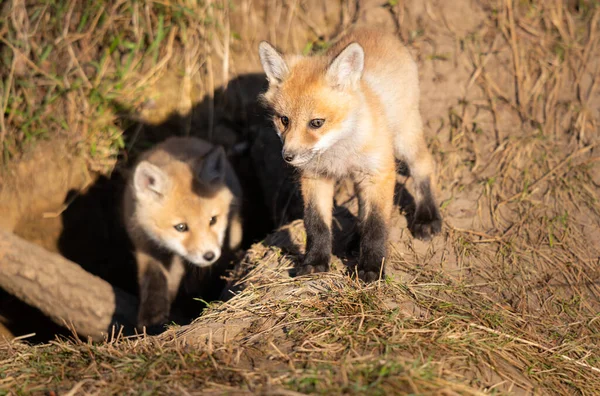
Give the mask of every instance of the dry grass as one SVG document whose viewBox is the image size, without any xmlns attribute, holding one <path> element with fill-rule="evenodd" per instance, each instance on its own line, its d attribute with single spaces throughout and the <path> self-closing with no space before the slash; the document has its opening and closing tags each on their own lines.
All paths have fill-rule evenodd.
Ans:
<svg viewBox="0 0 600 396">
<path fill-rule="evenodd" d="M 144 103 L 140 103 L 145 89 L 153 85 L 171 68 L 182 72 L 179 89 L 186 93 L 194 88 L 199 96 L 209 91 L 206 87 L 192 87 L 190 80 L 210 58 L 208 40 L 221 31 L 223 5 L 217 1 L 194 6 L 192 2 L 171 3 L 124 1 L 102 2 L 53 1 L 27 2 L 16 0 L 4 5 L 0 41 L 3 64 L 10 66 L 2 69 L 2 105 L 4 110 L 0 115 L 0 141 L 2 145 L 4 162 L 17 158 L 29 142 L 42 138 L 52 139 L 62 135 L 68 137 L 72 145 L 87 157 L 92 170 L 106 173 L 114 167 L 116 156 L 126 146 L 121 136 L 123 125 L 116 122 L 116 117 L 124 110 L 143 110 Z M 169 111 L 190 112 L 191 104 L 178 96 Z M 155 114 L 153 122 L 165 118 L 167 114 Z"/>
<path fill-rule="evenodd" d="M 228 302 L 215 304 L 191 327 L 174 327 L 159 337 L 116 339 L 99 345 L 61 341 L 34 347 L 16 343 L 3 346 L 2 385 L 15 391 L 54 391 L 59 394 L 73 388 L 83 393 L 113 394 L 154 392 L 179 393 L 241 392 L 274 394 L 315 393 L 387 394 L 392 393 L 470 394 L 527 392 L 592 393 L 600 384 L 595 358 L 598 354 L 598 325 L 586 322 L 596 335 L 585 339 L 562 341 L 559 347 L 535 340 L 533 332 L 523 329 L 523 321 L 518 315 L 472 287 L 456 287 L 438 282 L 401 283 L 389 278 L 380 284 L 363 286 L 338 273 L 303 279 L 288 278 L 292 262 L 284 253 L 291 247 L 289 235 L 296 244 L 304 237 L 301 222 L 296 222 L 251 249 L 241 266 L 251 270 L 237 283 L 244 289 Z"/>
<path fill-rule="evenodd" d="M 32 347 L 17 341 L 0 347 L 0 386 L 9 392 L 138 393 L 149 391 L 176 393 L 369 393 L 478 394 L 482 393 L 595 394 L 600 387 L 600 223 L 598 150 L 600 43 L 600 6 L 595 1 L 488 1 L 477 4 L 464 0 L 450 6 L 432 0 L 413 4 L 391 1 L 382 12 L 390 14 L 417 55 L 421 68 L 424 116 L 432 150 L 439 164 L 439 180 L 445 225 L 442 235 L 429 244 L 413 241 L 400 217 L 397 221 L 388 268 L 389 277 L 379 284 L 360 286 L 339 271 L 307 279 L 289 278 L 288 271 L 305 241 L 301 222 L 294 223 L 249 250 L 234 281 L 239 293 L 225 303 L 212 304 L 191 327 L 174 327 L 159 337 L 121 338 L 94 345 L 67 340 Z M 326 40 L 353 23 L 361 23 L 347 3 L 339 11 L 340 24 L 312 20 L 305 2 L 271 2 L 268 17 L 281 21 L 249 36 L 233 34 L 261 16 L 262 3 L 251 9 L 240 8 L 245 18 L 227 24 L 236 12 L 225 13 L 215 2 L 162 4 L 122 1 L 84 7 L 77 2 L 29 5 L 25 12 L 14 6 L 0 29 L 1 55 L 11 69 L 0 71 L 4 109 L 0 123 L 5 161 L 18 156 L 30 139 L 71 135 L 73 144 L 88 156 L 91 169 L 108 171 L 125 143 L 120 140 L 121 125 L 114 123 L 114 98 L 139 110 L 146 92 L 171 66 L 183 71 L 180 90 L 198 92 L 177 98 L 175 109 L 182 114 L 213 88 L 256 62 L 253 46 L 261 33 L 289 48 L 310 48 L 290 25 Z M 363 13 L 376 8 L 364 2 Z M 212 102 L 214 118 L 220 109 Z M 54 25 L 44 16 L 55 15 Z"/>
</svg>

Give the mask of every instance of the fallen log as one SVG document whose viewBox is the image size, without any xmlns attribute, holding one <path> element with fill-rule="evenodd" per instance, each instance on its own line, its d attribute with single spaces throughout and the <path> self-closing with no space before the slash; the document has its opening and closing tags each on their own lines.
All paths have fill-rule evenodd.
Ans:
<svg viewBox="0 0 600 396">
<path fill-rule="evenodd" d="M 98 342 L 111 333 L 115 325 L 117 332 L 121 325 L 131 328 L 135 323 L 137 308 L 137 298 L 111 285 L 102 279 L 89 273 L 76 264 L 57 254 L 50 252 L 0 228 L 0 287 L 9 293 L 41 311 L 57 324 L 74 329 L 78 335 Z"/>
</svg>

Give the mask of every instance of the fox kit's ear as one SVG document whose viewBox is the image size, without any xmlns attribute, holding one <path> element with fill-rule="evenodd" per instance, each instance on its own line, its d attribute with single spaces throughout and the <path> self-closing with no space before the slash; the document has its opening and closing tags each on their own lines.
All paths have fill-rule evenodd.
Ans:
<svg viewBox="0 0 600 396">
<path fill-rule="evenodd" d="M 221 146 L 217 146 L 210 150 L 203 159 L 201 166 L 197 175 L 198 179 L 204 184 L 210 186 L 215 186 L 223 183 L 226 169 L 226 157 L 224 149 Z"/>
<path fill-rule="evenodd" d="M 280 53 L 270 44 L 266 41 L 261 41 L 259 45 L 259 55 L 261 63 L 266 74 L 270 84 L 280 84 L 286 77 L 289 71 L 287 64 Z"/>
<path fill-rule="evenodd" d="M 136 195 L 139 197 L 160 198 L 165 194 L 169 184 L 168 176 L 158 167 L 146 161 L 142 161 L 136 167 L 133 179 Z"/>
<path fill-rule="evenodd" d="M 330 64 L 327 71 L 327 78 L 330 84 L 334 87 L 343 89 L 349 87 L 357 87 L 364 68 L 364 51 L 361 45 L 355 42 L 345 47 L 337 57 Z"/>
</svg>

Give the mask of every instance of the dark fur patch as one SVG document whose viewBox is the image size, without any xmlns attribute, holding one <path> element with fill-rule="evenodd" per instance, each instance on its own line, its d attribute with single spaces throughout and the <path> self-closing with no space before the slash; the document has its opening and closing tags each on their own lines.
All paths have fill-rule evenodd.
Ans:
<svg viewBox="0 0 600 396">
<path fill-rule="evenodd" d="M 360 257 L 358 267 L 358 272 L 359 278 L 366 282 L 370 282 L 379 279 L 380 274 L 385 275 L 381 270 L 382 263 L 387 253 L 387 228 L 385 222 L 379 213 L 372 211 L 361 226 Z"/>
<path fill-rule="evenodd" d="M 428 240 L 434 235 L 441 231 L 441 216 L 438 208 L 436 204 L 431 191 L 430 183 L 428 180 L 423 182 L 418 187 L 422 199 L 417 204 L 411 229 L 414 236 L 419 239 Z"/>
<path fill-rule="evenodd" d="M 329 266 L 332 249 L 332 238 L 330 226 L 326 224 L 324 220 L 316 207 L 309 203 L 305 208 L 304 221 L 307 237 L 306 254 L 302 264 L 297 269 L 297 275 L 301 275 L 319 272 L 325 272 L 329 270 Z"/>
<path fill-rule="evenodd" d="M 150 263 L 141 281 L 140 288 L 140 300 L 138 312 L 138 321 L 137 328 L 141 331 L 145 325 L 147 333 L 152 333 L 162 331 L 158 327 L 167 322 L 169 316 L 170 308 L 168 285 L 167 279 L 159 267 L 159 263 Z"/>
</svg>

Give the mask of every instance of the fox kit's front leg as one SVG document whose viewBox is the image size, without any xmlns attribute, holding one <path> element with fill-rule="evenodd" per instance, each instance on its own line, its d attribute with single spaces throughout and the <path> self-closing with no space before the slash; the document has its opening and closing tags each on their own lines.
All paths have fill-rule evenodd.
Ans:
<svg viewBox="0 0 600 396">
<path fill-rule="evenodd" d="M 384 273 L 382 268 L 387 251 L 388 228 L 393 206 L 393 199 L 395 183 L 395 171 L 391 170 L 371 177 L 363 177 L 356 180 L 356 184 L 359 201 L 360 237 L 360 252 L 358 268 L 358 277 L 366 282 L 376 281 Z"/>
<path fill-rule="evenodd" d="M 334 189 L 334 180 L 322 178 L 318 178 L 303 176 L 301 180 L 301 184 L 304 203 L 304 221 L 307 237 L 306 251 L 304 262 L 299 267 L 297 271 L 297 275 L 328 271 L 332 248 L 332 235 L 331 231 L 332 213 Z"/>
<path fill-rule="evenodd" d="M 142 330 L 144 326 L 148 328 L 152 326 L 157 326 L 166 323 L 169 317 L 171 304 L 176 297 L 180 284 L 185 272 L 185 268 L 181 259 L 174 255 L 168 262 L 167 268 L 158 260 L 145 252 L 140 251 L 137 253 L 139 289 L 138 329 Z"/>
<path fill-rule="evenodd" d="M 169 287 L 167 277 L 160 263 L 150 256 L 142 252 L 138 252 L 137 256 L 139 285 L 139 306 L 138 311 L 137 326 L 140 331 L 145 327 L 148 327 L 163 324 L 168 320 L 170 310 Z"/>
</svg>

